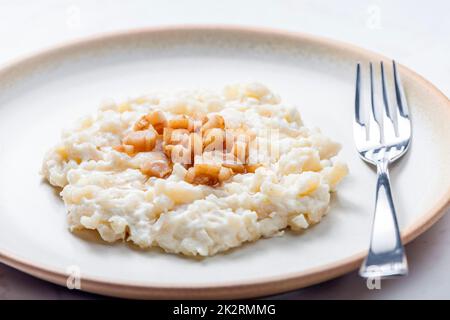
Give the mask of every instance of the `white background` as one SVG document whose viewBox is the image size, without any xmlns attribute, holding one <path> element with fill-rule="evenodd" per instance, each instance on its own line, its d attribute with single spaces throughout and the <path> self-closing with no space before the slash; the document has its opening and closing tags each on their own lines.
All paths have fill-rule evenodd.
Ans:
<svg viewBox="0 0 450 320">
<path fill-rule="evenodd" d="M 450 2 L 445 0 L 412 1 L 358 0 L 316 0 L 312 1 L 288 0 L 151 0 L 118 1 L 106 0 L 36 0 L 0 0 L 0 65 L 12 60 L 69 40 L 112 31 L 148 26 L 184 24 L 224 24 L 260 26 L 304 32 L 328 37 L 355 44 L 391 57 L 414 70 L 432 82 L 446 95 L 450 97 L 450 20 L 448 16 Z M 450 276 L 448 272 L 450 265 L 450 216 L 446 215 L 427 232 L 406 247 L 410 266 L 410 275 L 404 278 L 382 281 L 381 290 L 368 290 L 365 283 L 355 272 L 328 282 L 275 297 L 285 299 L 347 299 L 450 299 Z M 41 281 L 0 264 L 0 299 L 22 298 L 27 299 L 90 299 L 98 296 L 70 290 Z"/>
</svg>

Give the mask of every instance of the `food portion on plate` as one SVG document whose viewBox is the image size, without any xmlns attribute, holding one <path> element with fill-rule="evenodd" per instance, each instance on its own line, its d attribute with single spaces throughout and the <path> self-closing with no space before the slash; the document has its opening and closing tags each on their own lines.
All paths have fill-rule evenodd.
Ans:
<svg viewBox="0 0 450 320">
<path fill-rule="evenodd" d="M 143 248 L 158 246 L 168 252 L 189 255 L 209 256 L 260 238 L 281 235 L 285 229 L 301 230 L 319 222 L 329 209 L 330 193 L 347 173 L 347 165 L 334 159 L 340 149 L 340 145 L 326 137 L 317 129 L 309 129 L 303 125 L 298 108 L 281 102 L 280 97 L 261 84 L 254 83 L 245 85 L 229 85 L 220 93 L 203 90 L 168 93 L 155 93 L 122 103 L 105 102 L 96 114 L 82 119 L 71 129 L 64 132 L 61 141 L 45 155 L 42 171 L 43 176 L 53 185 L 62 188 L 61 195 L 68 211 L 68 223 L 71 230 L 89 229 L 98 231 L 101 238 L 109 242 L 127 240 Z"/>
</svg>

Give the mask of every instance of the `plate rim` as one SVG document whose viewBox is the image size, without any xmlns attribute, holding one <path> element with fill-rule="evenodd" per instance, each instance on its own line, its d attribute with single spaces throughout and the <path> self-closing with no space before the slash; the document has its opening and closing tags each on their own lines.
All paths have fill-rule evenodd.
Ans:
<svg viewBox="0 0 450 320">
<path fill-rule="evenodd" d="M 134 298 L 196 299 L 201 298 L 244 298 L 268 295 L 301 288 L 334 278 L 356 269 L 363 259 L 366 253 L 360 252 L 347 258 L 299 272 L 293 272 L 279 276 L 265 277 L 256 280 L 221 283 L 197 284 L 193 283 L 185 284 L 155 284 L 126 281 L 116 281 L 99 277 L 81 277 L 81 290 L 111 296 Z M 263 27 L 209 24 L 190 24 L 186 25 L 174 25 L 137 28 L 99 34 L 69 41 L 17 58 L 0 66 L 0 76 L 24 64 L 36 63 L 40 60 L 63 51 L 83 47 L 101 41 L 118 39 L 125 36 L 136 36 L 170 31 L 175 32 L 208 32 L 217 31 L 233 33 L 243 32 L 256 34 L 262 36 L 281 37 L 334 48 L 378 60 L 389 60 L 386 56 L 345 42 L 311 34 Z M 26 273 L 47 281 L 64 286 L 68 277 L 66 273 L 49 266 L 38 264 L 20 257 L 13 253 L 0 248 L 0 262 Z M 414 223 L 402 232 L 402 239 L 405 244 L 411 241 L 424 232 L 443 216 L 446 210 L 450 205 L 450 187 L 441 199 Z M 400 64 L 401 72 L 420 83 L 446 104 L 450 112 L 450 100 L 437 87 L 420 75 Z"/>
</svg>

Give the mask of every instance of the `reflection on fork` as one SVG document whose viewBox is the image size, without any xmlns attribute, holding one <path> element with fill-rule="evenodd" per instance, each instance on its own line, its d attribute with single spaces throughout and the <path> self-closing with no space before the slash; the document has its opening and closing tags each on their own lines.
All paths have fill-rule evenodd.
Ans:
<svg viewBox="0 0 450 320">
<path fill-rule="evenodd" d="M 354 137 L 357 150 L 361 159 L 377 167 L 377 178 L 375 208 L 370 245 L 368 255 L 360 269 L 360 276 L 365 277 L 380 278 L 394 276 L 406 275 L 408 271 L 407 262 L 399 231 L 396 213 L 391 192 L 389 173 L 389 165 L 404 155 L 408 149 L 411 138 L 411 125 L 408 108 L 396 64 L 393 60 L 392 65 L 394 103 L 391 104 L 389 97 L 386 72 L 383 62 L 380 62 L 380 77 L 379 86 L 376 85 L 374 67 L 371 62 L 369 66 L 370 102 L 364 109 L 362 101 L 362 78 L 361 65 L 357 64 L 356 83 L 354 129 Z"/>
</svg>

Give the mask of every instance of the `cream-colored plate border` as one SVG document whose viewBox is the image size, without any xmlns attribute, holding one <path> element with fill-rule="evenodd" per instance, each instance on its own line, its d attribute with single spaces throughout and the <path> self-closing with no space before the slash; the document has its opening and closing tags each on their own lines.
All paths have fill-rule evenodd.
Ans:
<svg viewBox="0 0 450 320">
<path fill-rule="evenodd" d="M 287 274 L 280 277 L 265 278 L 255 281 L 232 283 L 225 285 L 217 285 L 213 283 L 206 285 L 196 285 L 182 286 L 174 284 L 165 286 L 107 281 L 95 278 L 82 278 L 81 289 L 85 291 L 112 296 L 131 298 L 169 299 L 236 298 L 253 297 L 274 294 L 307 286 L 328 280 L 337 277 L 355 269 L 359 266 L 366 253 L 362 252 L 348 258 L 317 268 L 302 272 Z M 24 58 L 19 59 L 0 68 L 0 76 L 24 64 L 39 64 L 40 60 L 69 49 L 87 47 L 101 40 L 117 38 L 129 35 L 135 35 L 168 31 L 206 31 L 210 32 L 215 30 L 236 33 L 240 32 L 253 33 L 270 37 L 282 37 L 336 49 L 340 51 L 359 55 L 374 61 L 388 59 L 381 55 L 349 44 L 311 35 L 261 28 L 213 25 L 174 26 L 146 28 L 97 36 L 64 44 Z M 67 279 L 67 275 L 59 271 L 20 258 L 9 252 L 0 251 L 0 261 L 12 267 L 42 279 L 65 286 Z M 439 219 L 450 205 L 450 188 L 439 201 L 415 223 L 402 232 L 403 243 L 408 243 L 424 232 Z M 450 109 L 450 100 L 432 84 L 408 68 L 401 66 L 402 77 L 407 78 L 420 83 L 436 96 L 441 104 L 446 106 Z"/>
</svg>

